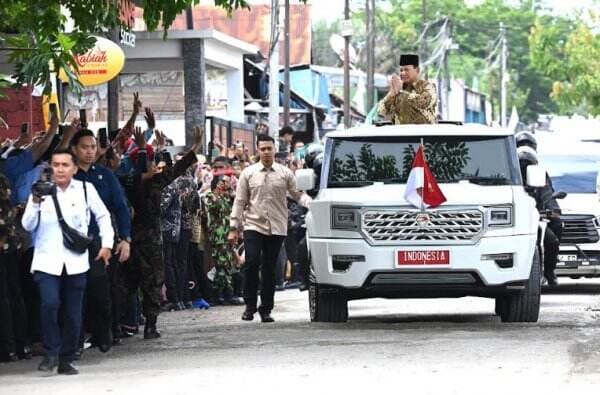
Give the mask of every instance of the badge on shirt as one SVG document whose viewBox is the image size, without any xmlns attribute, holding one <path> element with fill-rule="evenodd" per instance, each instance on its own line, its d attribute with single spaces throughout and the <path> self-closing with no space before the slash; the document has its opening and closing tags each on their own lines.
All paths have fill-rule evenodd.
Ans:
<svg viewBox="0 0 600 395">
<path fill-rule="evenodd" d="M 98 175 L 98 179 L 101 180 L 103 179 L 103 176 L 102 175 Z"/>
</svg>

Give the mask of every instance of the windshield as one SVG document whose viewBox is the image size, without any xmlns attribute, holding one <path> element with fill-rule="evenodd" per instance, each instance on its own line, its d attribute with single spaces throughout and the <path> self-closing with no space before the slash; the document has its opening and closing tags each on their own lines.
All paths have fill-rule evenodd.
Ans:
<svg viewBox="0 0 600 395">
<path fill-rule="evenodd" d="M 600 160 L 600 156 L 572 156 L 549 155 L 540 157 L 540 164 L 545 167 L 552 181 L 554 190 L 557 191 L 563 191 L 569 193 L 596 193 L 596 182 Z"/>
<path fill-rule="evenodd" d="M 438 182 L 443 183 L 454 183 L 464 179 L 482 185 L 517 185 L 521 183 L 513 139 L 506 136 L 429 136 L 424 140 L 425 152 L 430 167 Z M 414 156 L 421 139 L 417 135 L 407 137 L 385 137 L 337 138 L 330 140 L 328 148 L 331 153 L 328 162 L 328 187 L 352 187 L 369 185 L 374 182 L 397 183 L 406 183 L 412 164 Z"/>
</svg>

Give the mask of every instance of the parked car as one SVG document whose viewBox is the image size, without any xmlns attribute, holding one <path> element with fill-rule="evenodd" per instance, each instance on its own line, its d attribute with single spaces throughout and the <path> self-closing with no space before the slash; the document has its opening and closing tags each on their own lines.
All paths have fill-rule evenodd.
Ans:
<svg viewBox="0 0 600 395">
<path fill-rule="evenodd" d="M 559 202 L 562 211 L 563 229 L 559 255 L 559 259 L 555 273 L 557 276 L 570 277 L 576 279 L 583 277 L 587 278 L 600 277 L 600 202 L 598 192 L 598 171 L 600 160 L 600 156 L 572 155 L 552 155 L 548 156 L 540 156 L 540 161 L 547 170 L 552 180 L 554 189 L 566 192 L 567 197 Z"/>
</svg>

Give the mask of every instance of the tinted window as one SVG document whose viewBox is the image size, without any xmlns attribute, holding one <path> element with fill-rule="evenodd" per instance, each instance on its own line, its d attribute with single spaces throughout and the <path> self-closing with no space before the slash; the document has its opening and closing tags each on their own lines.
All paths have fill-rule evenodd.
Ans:
<svg viewBox="0 0 600 395">
<path fill-rule="evenodd" d="M 520 184 L 519 170 L 516 166 L 516 154 L 514 150 L 514 143 L 509 137 L 499 137 L 461 136 L 457 137 L 439 136 L 429 136 L 424 143 L 426 156 L 430 167 L 439 182 L 451 183 L 465 180 L 484 185 L 497 185 Z M 375 138 L 332 139 L 331 147 L 331 157 L 329 162 L 328 187 L 353 186 L 375 182 L 406 183 L 410 171 L 414 156 L 420 142 L 420 137 L 402 137 L 386 138 L 379 137 Z"/>
</svg>

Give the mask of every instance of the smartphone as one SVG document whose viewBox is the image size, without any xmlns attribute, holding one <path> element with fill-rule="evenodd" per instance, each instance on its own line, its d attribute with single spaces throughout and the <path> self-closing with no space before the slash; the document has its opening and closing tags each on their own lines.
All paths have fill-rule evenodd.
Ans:
<svg viewBox="0 0 600 395">
<path fill-rule="evenodd" d="M 101 148 L 107 148 L 108 146 L 108 139 L 107 128 L 100 128 L 98 131 L 98 136 L 99 144 Z"/>
<path fill-rule="evenodd" d="M 22 123 L 21 126 L 20 132 L 22 136 L 27 136 L 28 134 L 28 123 Z"/>
<path fill-rule="evenodd" d="M 87 122 L 86 110 L 84 109 L 80 109 L 79 111 L 79 115 L 80 123 L 82 128 L 87 128 L 88 125 Z"/>
</svg>

